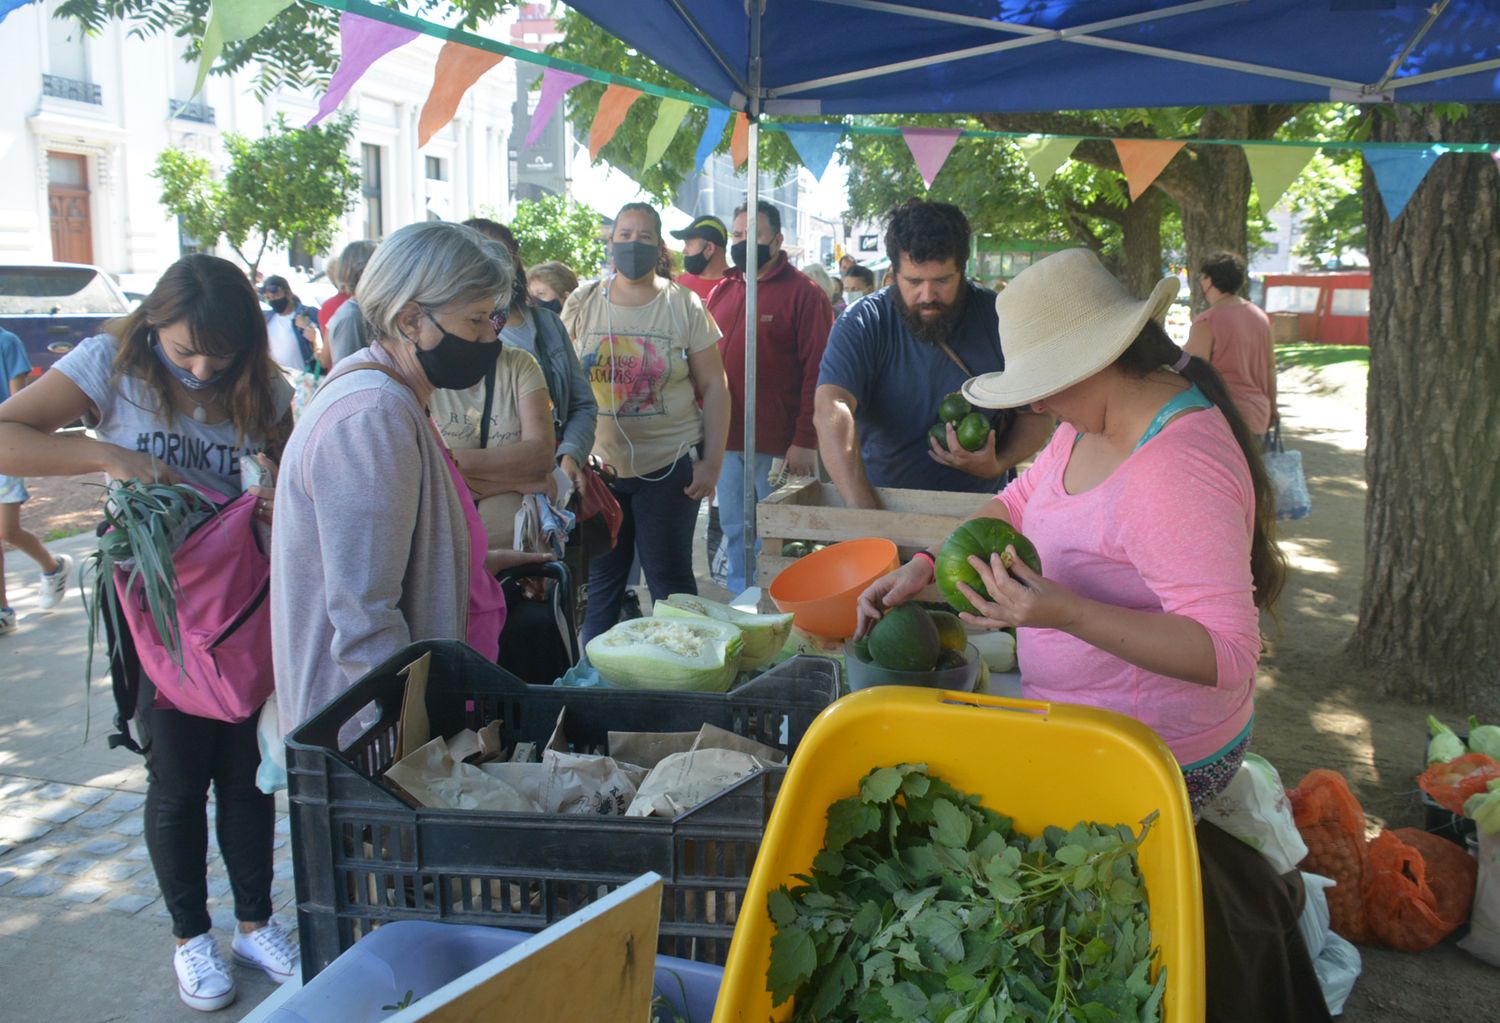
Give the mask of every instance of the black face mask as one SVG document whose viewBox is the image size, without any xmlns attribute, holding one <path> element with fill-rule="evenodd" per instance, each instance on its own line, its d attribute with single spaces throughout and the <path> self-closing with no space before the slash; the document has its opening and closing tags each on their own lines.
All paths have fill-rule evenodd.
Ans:
<svg viewBox="0 0 1500 1023">
<path fill-rule="evenodd" d="M 742 240 L 734 243 L 731 247 L 731 256 L 736 267 L 745 268 L 747 259 L 747 241 Z M 757 245 L 757 270 L 762 269 L 768 265 L 772 258 L 769 245 L 761 243 Z"/>
<path fill-rule="evenodd" d="M 280 297 L 268 303 L 273 312 L 279 314 L 283 314 L 291 303 L 288 297 Z"/>
<path fill-rule="evenodd" d="M 541 308 L 547 309 L 560 315 L 563 303 L 556 298 L 551 300 L 537 300 L 536 305 Z"/>
<path fill-rule="evenodd" d="M 493 342 L 475 342 L 450 333 L 424 308 L 424 313 L 443 334 L 438 345 L 428 351 L 417 347 L 416 354 L 418 362 L 431 383 L 438 389 L 464 390 L 477 384 L 484 379 L 500 355 L 503 345 L 498 339 Z"/>
<path fill-rule="evenodd" d="M 632 281 L 642 279 L 654 272 L 661 255 L 660 247 L 654 243 L 636 242 L 613 242 L 612 247 L 612 259 L 619 274 Z"/>
<path fill-rule="evenodd" d="M 699 253 L 683 256 L 683 266 L 685 271 L 695 275 L 700 275 L 706 268 L 710 260 L 704 252 L 700 251 Z"/>
</svg>

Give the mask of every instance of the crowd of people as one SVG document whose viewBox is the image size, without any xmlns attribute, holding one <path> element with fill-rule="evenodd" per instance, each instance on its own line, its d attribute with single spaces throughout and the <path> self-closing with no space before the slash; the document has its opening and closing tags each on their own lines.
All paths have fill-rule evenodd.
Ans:
<svg viewBox="0 0 1500 1023">
<path fill-rule="evenodd" d="M 956 206 L 912 199 L 887 217 L 888 284 L 846 256 L 836 271 L 792 265 L 776 205 L 697 219 L 680 232 L 683 271 L 674 275 L 658 210 L 632 202 L 612 218 L 606 271 L 587 280 L 555 261 L 527 267 L 513 233 L 493 220 L 418 223 L 344 248 L 329 269 L 339 293 L 315 310 L 276 275 L 256 289 L 233 263 L 203 254 L 174 263 L 139 307 L 23 388 L 28 368 L 0 332 L 0 365 L 13 390 L 0 413 L 0 533 L 39 564 L 44 607 L 62 597 L 70 565 L 18 526 L 25 477 L 84 474 L 191 484 L 223 501 L 249 491 L 270 557 L 269 621 L 279 730 L 284 735 L 412 641 L 458 639 L 503 665 L 507 598 L 497 574 L 557 557 L 579 538 L 585 497 L 603 490 L 619 508 L 613 538 L 585 559 L 584 641 L 617 623 L 638 570 L 654 599 L 697 591 L 692 542 L 703 502 L 716 495 L 728 589 L 736 593 L 756 581 L 745 543 L 745 465 L 762 500 L 784 474 L 829 476 L 848 507 L 878 508 L 881 487 L 975 493 L 976 511 L 1020 526 L 1038 547 L 1048 575 L 978 561 L 987 594 L 970 593 L 977 627 L 1019 626 L 1027 695 L 1102 705 L 1140 718 L 1160 732 L 1180 759 L 1196 806 L 1223 786 L 1249 742 L 1259 610 L 1273 605 L 1280 581 L 1258 441 L 1275 419 L 1274 368 L 1256 309 L 1238 298 L 1244 264 L 1217 256 L 1202 268 L 1210 305 L 1181 351 L 1156 322 L 1171 297 L 1165 284 L 1147 302 L 1132 300 L 1089 252 L 1049 256 L 997 295 L 967 277 L 970 225 Z M 234 979 L 210 930 L 204 872 L 210 786 L 235 905 L 234 957 L 285 980 L 297 970 L 296 944 L 270 914 L 272 798 L 257 788 L 256 718 L 224 722 L 177 711 L 165 686 L 136 711 L 149 721 L 146 839 L 177 939 L 174 961 L 182 1001 L 208 1011 L 234 999 Z M 958 390 L 990 420 L 977 450 L 929 435 L 944 398 Z M 863 596 L 866 625 L 931 579 L 931 558 L 919 556 Z M 745 312 L 751 245 L 758 287 L 757 365 L 746 367 Z M 754 451 L 742 431 L 749 373 L 756 379 Z M 14 626 L 0 577 L 0 633 Z M 242 453 L 265 471 L 254 484 L 242 476 Z M 91 434 L 59 432 L 81 419 Z"/>
</svg>

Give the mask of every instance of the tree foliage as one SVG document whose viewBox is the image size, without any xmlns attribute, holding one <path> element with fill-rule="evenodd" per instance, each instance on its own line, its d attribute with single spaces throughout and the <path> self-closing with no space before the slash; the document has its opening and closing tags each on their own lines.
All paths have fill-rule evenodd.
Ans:
<svg viewBox="0 0 1500 1023">
<path fill-rule="evenodd" d="M 524 262 L 528 265 L 555 260 L 567 265 L 582 277 L 591 276 L 604 261 L 606 250 L 600 235 L 601 215 L 593 208 L 558 195 L 550 195 L 538 200 L 523 200 L 517 203 L 516 212 L 509 225 L 517 240 Z"/>
<path fill-rule="evenodd" d="M 248 267 L 252 277 L 267 248 L 289 246 L 295 241 L 308 253 L 324 252 L 332 244 L 341 217 L 354 207 L 360 180 L 348 156 L 355 120 L 349 115 L 312 128 L 291 128 L 280 115 L 270 133 L 255 139 L 229 132 L 223 138 L 229 165 L 221 177 L 207 156 L 174 147 L 160 152 L 152 175 L 162 183 L 161 202 L 170 213 L 182 217 L 185 230 L 209 248 L 222 239 Z"/>
<path fill-rule="evenodd" d="M 280 86 L 302 86 L 324 83 L 333 73 L 339 61 L 338 33 L 339 11 L 310 4 L 292 3 L 251 39 L 226 43 L 219 63 L 211 70 L 214 74 L 231 74 L 255 61 L 255 91 L 261 98 Z M 111 19 L 127 23 L 131 34 L 142 37 L 166 33 L 186 40 L 188 59 L 197 60 L 209 13 L 210 0 L 63 0 L 54 16 L 76 21 L 91 33 L 98 33 Z M 502 12 L 519 5 L 519 0 L 374 0 L 384 6 L 417 16 L 441 18 L 445 22 L 471 31 Z"/>
</svg>

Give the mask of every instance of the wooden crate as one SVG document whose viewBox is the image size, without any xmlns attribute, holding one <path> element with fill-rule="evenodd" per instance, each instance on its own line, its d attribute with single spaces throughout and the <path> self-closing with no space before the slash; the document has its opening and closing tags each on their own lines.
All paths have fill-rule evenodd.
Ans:
<svg viewBox="0 0 1500 1023">
<path fill-rule="evenodd" d="M 946 538 L 961 520 L 974 513 L 987 500 L 984 494 L 881 488 L 875 490 L 882 508 L 874 510 L 846 508 L 834 484 L 801 479 L 778 490 L 757 506 L 757 535 L 762 539 L 762 552 L 758 560 L 758 582 L 764 591 L 779 572 L 795 560 L 781 556 L 782 543 L 792 540 L 832 543 L 863 537 L 882 537 L 897 543 L 903 562 L 919 549 L 936 545 Z M 919 599 L 942 600 L 935 587 L 928 587 Z"/>
</svg>

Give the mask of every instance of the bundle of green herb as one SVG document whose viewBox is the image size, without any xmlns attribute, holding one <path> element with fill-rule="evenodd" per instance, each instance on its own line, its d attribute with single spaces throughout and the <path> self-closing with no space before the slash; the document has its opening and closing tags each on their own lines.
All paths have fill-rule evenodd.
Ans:
<svg viewBox="0 0 1500 1023">
<path fill-rule="evenodd" d="M 158 635 L 180 665 L 180 628 L 176 615 L 177 580 L 171 556 L 190 531 L 215 511 L 211 501 L 189 486 L 130 480 L 108 482 L 103 514 L 109 530 L 100 537 L 98 548 L 89 556 L 80 572 L 80 589 L 88 616 L 86 686 L 91 679 L 95 636 L 105 614 L 110 615 L 110 626 L 119 636 L 124 627 L 114 583 L 117 569 L 124 577 L 122 584 L 129 593 L 138 581 Z"/>
<path fill-rule="evenodd" d="M 1153 963 L 1147 899 L 1134 855 L 1151 822 L 1136 836 L 1128 827 L 1081 823 L 1067 831 L 1051 826 L 1035 839 L 1014 832 L 1009 820 L 928 773 L 924 764 L 875 769 L 861 781 L 860 794 L 830 806 L 825 843 L 803 885 L 771 892 L 767 907 L 776 927 L 767 981 L 776 1006 L 795 998 L 792 1020 L 802 1023 L 925 1021 L 932 1023 L 1003 1023 L 1007 1021 L 1154 1021 L 1160 1018 L 1166 968 L 1149 977 Z"/>
</svg>

